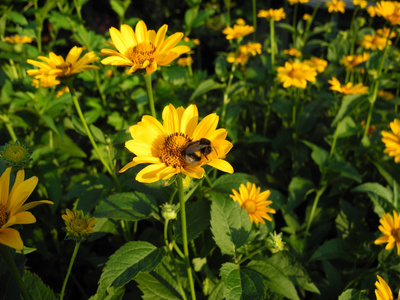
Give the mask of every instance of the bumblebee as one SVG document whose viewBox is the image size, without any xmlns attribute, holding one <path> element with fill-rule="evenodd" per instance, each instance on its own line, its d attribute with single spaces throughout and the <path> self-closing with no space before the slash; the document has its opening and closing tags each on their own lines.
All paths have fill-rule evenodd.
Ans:
<svg viewBox="0 0 400 300">
<path fill-rule="evenodd" d="M 213 148 L 216 149 L 211 145 L 211 141 L 205 138 L 201 138 L 200 140 L 189 142 L 183 152 L 186 162 L 190 165 L 194 165 L 200 161 L 203 156 L 207 159 L 208 159 L 207 155 L 211 154 Z"/>
</svg>

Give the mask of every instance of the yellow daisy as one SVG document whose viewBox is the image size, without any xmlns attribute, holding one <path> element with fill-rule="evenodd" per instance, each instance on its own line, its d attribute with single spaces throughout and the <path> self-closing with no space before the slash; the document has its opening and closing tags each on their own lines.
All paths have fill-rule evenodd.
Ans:
<svg viewBox="0 0 400 300">
<path fill-rule="evenodd" d="M 30 43 L 34 40 L 33 39 L 27 36 L 26 36 L 15 34 L 14 36 L 10 37 L 5 37 L 4 40 L 6 42 L 14 44 L 21 44 Z"/>
<path fill-rule="evenodd" d="M 345 2 L 344 2 L 340 0 L 333 0 L 331 1 L 327 1 L 325 4 L 325 5 L 328 9 L 329 14 L 330 13 L 334 12 L 338 12 L 345 13 L 345 6 L 346 6 Z"/>
<path fill-rule="evenodd" d="M 393 25 L 400 25 L 400 2 L 396 1 L 382 1 L 378 3 L 377 4 L 375 10 L 376 15 L 382 17 L 388 21 Z"/>
<path fill-rule="evenodd" d="M 303 63 L 308 65 L 313 68 L 316 69 L 317 72 L 320 73 L 324 72 L 328 64 L 328 63 L 326 60 L 318 58 L 319 57 L 313 57 L 311 58 L 303 61 Z"/>
<path fill-rule="evenodd" d="M 385 235 L 379 238 L 374 241 L 375 244 L 378 245 L 386 243 L 385 250 L 389 250 L 393 249 L 396 244 L 397 248 L 397 253 L 400 257 L 400 218 L 397 212 L 393 210 L 393 216 L 389 213 L 385 214 L 385 213 L 382 214 L 382 218 L 380 220 L 381 225 L 377 228 Z"/>
<path fill-rule="evenodd" d="M 158 66 L 163 66 L 170 63 L 181 55 L 190 51 L 190 48 L 184 45 L 176 46 L 183 37 L 184 33 L 180 32 L 175 33 L 165 39 L 168 27 L 165 23 L 156 33 L 154 30 L 148 30 L 145 22 L 141 20 L 136 24 L 135 31 L 128 25 L 121 25 L 120 31 L 112 26 L 109 30 L 112 41 L 111 45 L 116 48 L 118 52 L 111 49 L 102 49 L 99 55 L 106 55 L 110 56 L 100 62 L 106 65 L 129 66 L 128 74 L 133 73 L 141 69 L 145 69 L 147 74 L 151 74 L 157 70 Z"/>
<path fill-rule="evenodd" d="M 385 145 L 384 153 L 386 153 L 390 156 L 395 158 L 395 163 L 399 163 L 400 161 L 400 120 L 398 119 L 394 119 L 394 121 L 390 123 L 390 127 L 393 133 L 384 131 L 381 131 L 382 136 L 382 142 L 386 144 Z M 400 236 L 399 234 L 399 238 L 400 240 Z"/>
<path fill-rule="evenodd" d="M 224 128 L 216 129 L 219 118 L 215 113 L 208 115 L 198 124 L 198 111 L 196 105 L 191 105 L 185 109 L 182 107 L 176 108 L 171 104 L 165 107 L 162 114 L 163 124 L 153 117 L 147 115 L 142 117 L 142 121 L 137 124 L 130 127 L 129 130 L 133 140 L 127 141 L 125 145 L 127 149 L 136 155 L 133 160 L 124 166 L 119 172 L 123 172 L 136 165 L 146 163 L 150 164 L 141 170 L 136 176 L 136 180 L 140 182 L 150 183 L 160 180 L 165 180 L 176 174 L 181 173 L 188 176 L 199 179 L 204 176 L 204 170 L 202 166 L 207 164 L 220 170 L 229 173 L 233 173 L 233 168 L 227 161 L 223 160 L 232 147 L 232 143 L 226 140 L 227 132 Z"/>
<path fill-rule="evenodd" d="M 353 4 L 356 6 L 358 6 L 363 9 L 367 7 L 368 3 L 366 0 L 353 0 Z"/>
<path fill-rule="evenodd" d="M 360 46 L 365 49 L 375 50 L 378 49 L 382 51 L 385 47 L 386 46 L 387 38 L 377 34 L 378 35 L 370 35 L 368 34 L 363 36 L 359 42 Z M 389 39 L 388 43 L 388 47 L 389 46 L 393 43 Z"/>
<path fill-rule="evenodd" d="M 355 69 L 354 67 L 368 60 L 370 56 L 370 53 L 366 52 L 364 52 L 364 53 L 356 55 L 343 56 L 341 60 L 340 61 L 341 64 L 344 65 L 347 71 Z"/>
<path fill-rule="evenodd" d="M 284 53 L 290 55 L 290 56 L 299 57 L 302 55 L 301 51 L 297 50 L 299 49 L 292 48 L 287 49 L 283 50 Z"/>
<path fill-rule="evenodd" d="M 236 23 L 233 27 L 228 27 L 223 30 L 222 33 L 226 35 L 226 39 L 228 40 L 233 39 L 237 39 L 242 38 L 247 35 L 254 32 L 254 27 L 249 25 L 246 25 L 244 20 L 242 19 L 238 19 Z"/>
<path fill-rule="evenodd" d="M 66 214 L 62 215 L 62 219 L 64 220 L 66 225 L 65 230 L 67 233 L 66 239 L 72 239 L 79 242 L 91 238 L 93 234 L 93 227 L 95 224 L 95 217 L 89 217 L 89 215 L 85 215 L 82 210 L 78 211 L 77 210 L 71 211 L 68 209 L 66 209 Z"/>
<path fill-rule="evenodd" d="M 31 224 L 36 222 L 36 218 L 28 210 L 40 204 L 53 204 L 53 202 L 45 200 L 29 202 L 25 204 L 25 202 L 36 186 L 38 182 L 38 178 L 34 176 L 24 181 L 24 170 L 18 171 L 11 191 L 9 190 L 11 167 L 8 167 L 0 177 L 0 243 L 18 250 L 22 250 L 24 246 L 19 233 L 16 229 L 11 228 L 11 226 L 21 224 Z"/>
<path fill-rule="evenodd" d="M 270 195 L 271 194 L 269 190 L 260 193 L 260 187 L 256 187 L 256 185 L 249 182 L 247 182 L 247 186 L 241 184 L 239 188 L 239 192 L 233 189 L 232 188 L 233 195 L 229 195 L 233 200 L 238 201 L 241 206 L 247 211 L 250 218 L 251 222 L 256 224 L 260 223 L 265 224 L 264 218 L 265 220 L 272 221 L 271 217 L 268 213 L 272 214 L 276 213 L 275 209 L 268 206 L 273 203 L 271 202 L 273 201 L 267 200 Z"/>
<path fill-rule="evenodd" d="M 290 5 L 294 5 L 298 3 L 307 3 L 310 1 L 308 0 L 288 0 L 288 1 Z"/>
<path fill-rule="evenodd" d="M 250 42 L 244 45 L 239 46 L 239 52 L 243 54 L 250 54 L 253 56 L 255 56 L 257 54 L 261 54 L 262 45 L 259 43 L 254 43 Z"/>
<path fill-rule="evenodd" d="M 50 76 L 42 75 L 37 75 L 32 81 L 32 85 L 36 87 L 36 88 L 43 87 L 49 87 L 54 86 L 60 84 L 60 81 L 56 79 L 56 76 L 54 75 L 48 75 Z"/>
<path fill-rule="evenodd" d="M 28 63 L 33 65 L 39 67 L 39 69 L 33 69 L 27 70 L 28 75 L 36 78 L 37 79 L 42 78 L 45 76 L 55 76 L 56 78 L 65 77 L 73 75 L 92 69 L 99 69 L 99 67 L 90 64 L 98 60 L 98 58 L 93 51 L 86 53 L 83 57 L 79 59 L 80 55 L 85 48 L 74 46 L 69 52 L 65 60 L 63 57 L 52 52 L 49 55 L 49 57 L 39 56 L 37 57 L 42 61 L 38 61 L 30 59 L 27 60 Z"/>
<path fill-rule="evenodd" d="M 313 68 L 306 64 L 299 62 L 286 62 L 284 67 L 278 67 L 277 70 L 278 74 L 277 75 L 278 80 L 282 83 L 284 88 L 292 86 L 299 87 L 304 89 L 307 85 L 307 82 L 314 82 L 316 79 L 317 71 Z"/>
<path fill-rule="evenodd" d="M 272 19 L 276 21 L 279 21 L 285 18 L 286 18 L 286 13 L 285 13 L 283 8 L 279 8 L 281 9 L 273 9 L 265 10 L 261 10 L 258 12 L 257 17 L 262 18 L 267 18 L 265 19 L 270 20 Z"/>
<path fill-rule="evenodd" d="M 352 84 L 354 83 L 349 82 L 345 85 L 342 85 L 336 77 L 332 77 L 332 79 L 327 81 L 331 84 L 330 90 L 333 90 L 346 95 L 355 94 L 364 94 L 368 93 L 369 88 L 361 83 L 354 85 Z"/>
<path fill-rule="evenodd" d="M 378 280 L 379 281 L 375 282 L 376 289 L 375 291 L 376 299 L 379 300 L 394 300 L 392 292 L 390 288 L 385 281 L 385 280 L 378 275 L 377 276 Z M 398 300 L 400 300 L 400 291 L 399 289 Z"/>
<path fill-rule="evenodd" d="M 237 66 L 238 65 L 240 64 L 243 68 L 248 61 L 250 55 L 239 52 L 237 55 L 233 52 L 230 52 L 227 57 L 226 59 L 227 61 L 228 62 L 233 64 L 234 62 Z"/>
</svg>

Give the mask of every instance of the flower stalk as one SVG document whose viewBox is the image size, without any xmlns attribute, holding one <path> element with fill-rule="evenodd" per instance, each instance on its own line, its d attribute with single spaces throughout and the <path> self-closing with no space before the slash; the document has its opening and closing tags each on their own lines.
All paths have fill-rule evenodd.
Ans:
<svg viewBox="0 0 400 300">
<path fill-rule="evenodd" d="M 155 119 L 156 117 L 156 113 L 154 100 L 153 95 L 152 85 L 151 78 L 151 74 L 145 74 L 143 75 L 145 82 L 147 91 L 149 102 L 151 114 Z"/>
<path fill-rule="evenodd" d="M 79 249 L 80 243 L 79 241 L 76 241 L 75 247 L 71 258 L 67 272 L 65 277 L 60 295 L 60 300 L 63 300 L 67 283 L 75 260 L 77 254 Z"/>
</svg>

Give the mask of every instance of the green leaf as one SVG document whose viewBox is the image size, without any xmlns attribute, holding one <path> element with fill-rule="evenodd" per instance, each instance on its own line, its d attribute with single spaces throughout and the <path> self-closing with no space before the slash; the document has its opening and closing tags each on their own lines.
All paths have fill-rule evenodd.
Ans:
<svg viewBox="0 0 400 300">
<path fill-rule="evenodd" d="M 342 98 L 341 106 L 337 114 L 331 125 L 332 127 L 336 126 L 338 122 L 342 120 L 345 116 L 351 112 L 356 104 L 360 101 L 364 99 L 365 99 L 366 95 L 347 95 Z"/>
<path fill-rule="evenodd" d="M 391 211 L 391 210 L 395 209 L 394 204 L 394 195 L 390 187 L 385 187 L 380 184 L 376 182 L 368 182 L 358 186 L 351 191 L 354 192 L 359 192 L 366 193 L 370 197 L 374 204 L 374 209 L 375 213 L 379 216 L 387 211 Z"/>
<path fill-rule="evenodd" d="M 329 162 L 326 168 L 330 171 L 338 173 L 342 176 L 346 178 L 348 178 L 358 182 L 361 182 L 361 177 L 358 171 L 351 164 L 347 162 L 342 160 L 343 161 L 329 161 Z"/>
<path fill-rule="evenodd" d="M 94 139 L 98 142 L 105 144 L 106 142 L 105 137 L 101 129 L 97 127 L 92 124 L 88 126 L 89 127 Z"/>
<path fill-rule="evenodd" d="M 97 293 L 100 297 L 106 296 L 106 291 L 109 287 L 113 286 L 117 288 L 123 286 L 136 277 L 139 272 L 150 272 L 160 263 L 166 252 L 162 248 L 158 248 L 148 242 L 140 241 L 132 241 L 125 244 L 112 255 L 107 262 L 100 278 Z"/>
<path fill-rule="evenodd" d="M 226 85 L 215 82 L 213 79 L 207 79 L 199 84 L 198 86 L 191 96 L 189 100 L 189 101 L 193 100 L 197 97 L 206 93 L 214 89 L 222 89 Z"/>
<path fill-rule="evenodd" d="M 294 34 L 296 33 L 296 28 L 295 28 L 292 26 L 286 23 L 280 22 L 279 23 L 275 23 L 275 26 L 286 30 Z"/>
<path fill-rule="evenodd" d="M 353 289 L 346 289 L 338 298 L 338 300 L 369 300 L 370 298 L 366 296 L 367 292 L 368 291 L 363 290 Z"/>
<path fill-rule="evenodd" d="M 123 1 L 119 0 L 110 0 L 110 3 L 111 7 L 116 14 L 120 17 L 123 17 L 125 13 L 125 9 L 123 5 Z"/>
<path fill-rule="evenodd" d="M 72 116 L 72 123 L 75 130 L 80 134 L 84 136 L 87 136 L 86 131 L 82 124 L 82 123 L 79 119 L 74 116 Z"/>
<path fill-rule="evenodd" d="M 236 173 L 230 174 L 225 174 L 216 179 L 214 183 L 213 182 L 212 190 L 215 192 L 223 193 L 232 194 L 232 189 L 233 189 L 237 190 L 242 183 L 245 184 L 250 181 L 252 180 L 252 176 L 249 175 L 244 173 L 238 173 L 240 172 Z"/>
<path fill-rule="evenodd" d="M 226 263 L 222 265 L 220 270 L 220 274 L 222 281 L 224 285 L 224 298 L 228 300 L 233 299 L 264 299 L 266 290 L 263 283 L 263 277 L 258 273 L 250 269 L 241 269 L 240 266 L 232 263 Z"/>
<path fill-rule="evenodd" d="M 115 219 L 120 220 L 135 221 L 145 219 L 152 217 L 159 218 L 158 211 L 157 202 L 152 196 L 148 195 L 138 192 L 133 192 L 129 193 L 120 193 L 114 194 L 110 196 L 106 199 L 101 201 L 94 215 L 96 217 L 103 217 Z"/>
<path fill-rule="evenodd" d="M 40 117 L 49 128 L 58 135 L 60 134 L 54 122 L 54 119 L 47 115 L 41 114 L 40 113 Z"/>
<path fill-rule="evenodd" d="M 212 192 L 211 219 L 211 229 L 216 243 L 223 254 L 234 255 L 237 249 L 246 243 L 251 229 L 251 222 L 246 210 L 241 207 L 238 202 L 233 200 L 229 197 L 218 193 Z"/>
<path fill-rule="evenodd" d="M 192 23 L 190 28 L 197 28 L 205 24 L 205 21 L 211 17 L 215 12 L 215 10 L 208 8 L 207 8 L 203 10 L 200 10 L 197 14 L 193 23 Z"/>
<path fill-rule="evenodd" d="M 315 187 L 312 181 L 309 180 L 305 178 L 299 177 L 293 177 L 289 185 L 289 196 L 286 211 L 287 214 L 291 212 L 293 210 L 304 201 L 305 201 L 306 195 Z"/>
<path fill-rule="evenodd" d="M 21 14 L 15 11 L 9 11 L 8 13 L 7 11 L 7 16 L 8 20 L 20 25 L 24 26 L 28 25 L 28 22 L 26 18 Z"/>
<path fill-rule="evenodd" d="M 188 241 L 192 240 L 199 236 L 202 232 L 208 228 L 210 223 L 210 206 L 208 201 L 198 201 L 194 202 L 186 202 L 187 226 L 187 231 Z M 177 222 L 175 222 L 173 227 L 177 242 L 182 243 L 182 227 L 181 223 L 180 214 L 179 214 Z"/>
<path fill-rule="evenodd" d="M 350 261 L 354 261 L 355 258 L 351 255 L 349 254 L 351 253 L 348 248 L 347 248 L 344 240 L 339 238 L 335 238 L 337 239 L 328 240 L 315 251 L 310 259 L 310 261 L 318 261 L 323 260 L 340 259 Z"/>
<path fill-rule="evenodd" d="M 53 291 L 46 285 L 43 282 L 36 274 L 32 273 L 27 270 L 24 270 L 23 280 L 26 287 L 29 292 L 29 295 L 31 299 L 43 300 L 54 300 L 58 299 L 55 295 Z"/>
<path fill-rule="evenodd" d="M 267 260 L 253 260 L 248 264 L 248 268 L 249 268 L 261 274 L 267 279 L 263 281 L 267 284 L 266 285 L 277 293 L 282 295 L 287 298 L 293 300 L 298 300 L 300 299 L 298 295 L 295 287 L 292 281 L 288 277 L 285 273 L 285 270 L 280 267 L 275 265 Z"/>
<path fill-rule="evenodd" d="M 358 129 L 356 124 L 353 119 L 349 116 L 345 116 L 337 125 L 337 137 L 339 138 L 343 138 L 352 136 L 357 134 L 358 132 L 359 134 L 359 129 Z"/>
<path fill-rule="evenodd" d="M 329 158 L 329 152 L 324 149 L 314 144 L 304 140 L 302 142 L 310 148 L 312 149 L 312 153 L 311 156 L 313 160 L 320 168 L 321 169 L 325 164 Z"/>
</svg>

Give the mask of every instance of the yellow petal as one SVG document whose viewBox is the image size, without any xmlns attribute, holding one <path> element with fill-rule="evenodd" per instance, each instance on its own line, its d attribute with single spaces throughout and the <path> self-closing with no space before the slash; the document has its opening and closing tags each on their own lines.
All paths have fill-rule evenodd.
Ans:
<svg viewBox="0 0 400 300">
<path fill-rule="evenodd" d="M 132 62 L 126 58 L 121 57 L 117 56 L 110 56 L 106 58 L 105 58 L 102 60 L 101 61 L 102 64 L 107 65 L 115 65 L 128 66 L 132 65 Z"/>
<path fill-rule="evenodd" d="M 45 200 L 41 200 L 39 201 L 34 201 L 24 204 L 17 213 L 20 212 L 30 210 L 32 208 L 36 207 L 37 205 L 46 204 L 55 204 L 51 201 Z"/>
<path fill-rule="evenodd" d="M 183 169 L 182 168 L 182 173 L 193 178 L 200 179 L 204 176 L 204 172 L 205 173 L 203 168 L 198 166 L 188 166 Z"/>
<path fill-rule="evenodd" d="M 10 228 L 5 228 L 0 230 L 0 243 L 15 249 L 18 250 L 23 250 L 23 242 L 18 231 L 14 229 Z"/>
<path fill-rule="evenodd" d="M 119 173 L 123 173 L 124 172 L 130 168 L 131 168 L 137 165 L 137 163 L 133 161 L 132 161 L 128 163 L 123 167 L 119 170 Z"/>
<path fill-rule="evenodd" d="M 152 164 L 142 169 L 137 175 L 135 179 L 140 182 L 145 183 L 152 183 L 157 181 L 160 180 L 159 172 L 160 174 L 166 167 L 167 166 L 163 163 L 159 163 L 161 164 Z"/>
<path fill-rule="evenodd" d="M 122 25 L 121 26 L 121 33 L 125 41 L 125 45 L 129 48 L 136 46 L 139 43 L 137 42 L 133 29 L 128 25 L 124 24 Z"/>
<path fill-rule="evenodd" d="M 159 49 L 159 53 L 166 52 L 172 49 L 182 38 L 184 34 L 181 32 L 177 32 L 167 38 Z"/>
<path fill-rule="evenodd" d="M 233 166 L 232 168 L 231 164 L 224 160 L 220 159 L 213 159 L 213 160 L 207 163 L 209 165 L 224 172 L 232 174 L 234 171 Z"/>
<path fill-rule="evenodd" d="M 35 188 L 38 182 L 38 178 L 34 176 L 26 180 L 17 186 L 15 190 L 13 190 L 10 194 L 10 202 L 8 207 L 9 213 L 10 215 L 14 215 L 24 203 L 33 191 Z"/>
<path fill-rule="evenodd" d="M 156 48 L 160 46 L 164 41 L 165 37 L 168 27 L 165 23 L 157 32 L 155 39 L 154 44 Z"/>
<path fill-rule="evenodd" d="M 198 125 L 195 130 L 193 134 L 193 138 L 194 140 L 198 140 L 201 138 L 210 138 L 214 132 L 217 126 L 219 118 L 217 114 L 213 113 L 214 114 L 207 115 Z"/>
<path fill-rule="evenodd" d="M 135 30 L 136 38 L 138 43 L 147 42 L 148 42 L 147 27 L 144 21 L 140 20 L 136 25 Z"/>
<path fill-rule="evenodd" d="M 7 205 L 7 201 L 9 198 L 9 184 L 11 169 L 13 168 L 9 167 L 3 173 L 0 178 L 0 204 L 4 206 L 5 208 Z"/>
<path fill-rule="evenodd" d="M 36 222 L 36 219 L 32 213 L 28 211 L 22 211 L 24 212 L 17 213 L 15 214 L 16 220 L 15 224 L 31 224 Z"/>
<path fill-rule="evenodd" d="M 181 118 L 181 122 L 180 129 L 181 127 L 181 132 L 191 137 L 193 134 L 198 122 L 198 111 L 197 106 L 192 104 L 193 105 L 189 105 L 186 110 L 185 109 Z"/>
<path fill-rule="evenodd" d="M 128 47 L 125 43 L 124 38 L 121 33 L 120 31 L 113 27 L 112 27 L 109 29 L 110 35 L 114 44 L 117 49 L 121 54 L 125 54 Z"/>
<path fill-rule="evenodd" d="M 162 116 L 163 120 L 163 125 L 168 135 L 178 132 L 180 132 L 180 126 L 177 112 L 175 108 L 172 104 L 170 104 L 164 108 Z"/>
</svg>

